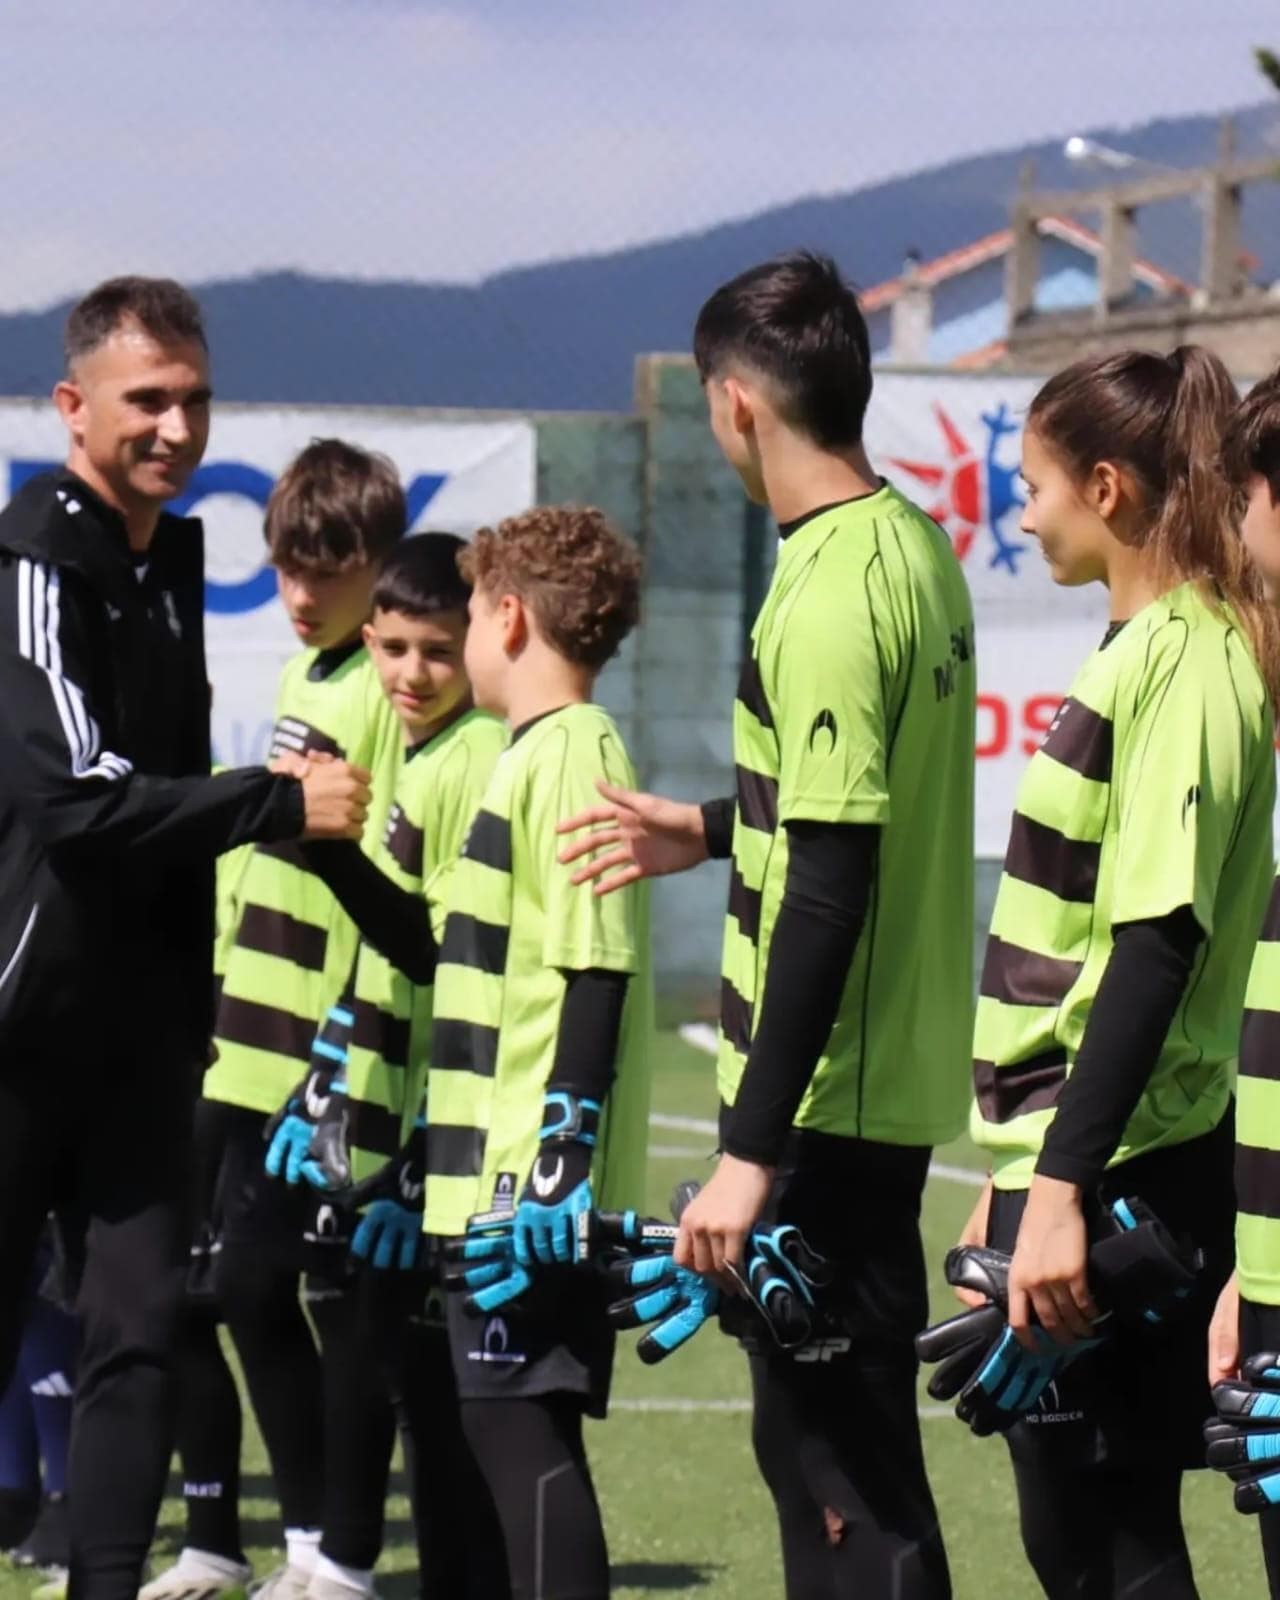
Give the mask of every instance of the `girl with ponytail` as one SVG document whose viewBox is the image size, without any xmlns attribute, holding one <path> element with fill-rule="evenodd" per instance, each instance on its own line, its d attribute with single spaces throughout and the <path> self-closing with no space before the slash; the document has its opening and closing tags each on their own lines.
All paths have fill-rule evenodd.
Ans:
<svg viewBox="0 0 1280 1600">
<path fill-rule="evenodd" d="M 1181 1472 L 1204 1463 L 1201 1423 L 1211 1411 L 1203 1350 L 1213 1304 L 1232 1267 L 1232 1077 L 1247 975 L 1270 874 L 1274 793 L 1272 708 L 1280 685 L 1276 622 L 1235 528 L 1236 499 L 1218 467 L 1219 439 L 1237 398 L 1226 370 L 1208 351 L 1188 346 L 1167 357 L 1137 351 L 1082 360 L 1049 380 L 1032 401 L 1023 443 L 1024 531 L 1037 539 L 1056 583 L 1106 586 L 1110 624 L 1082 666 L 1020 788 L 980 986 L 975 1038 L 973 1137 L 990 1153 L 993 1175 L 963 1238 L 1010 1252 L 1007 1354 L 1046 1352 L 1054 1376 L 1033 1412 L 1007 1415 L 1025 1546 L 1047 1596 L 1196 1598 L 1180 1517 Z M 1158 1324 L 1137 1316 L 1108 1318 L 1085 1268 L 1090 1246 L 1114 1230 L 1135 1198 L 1201 1254 L 1194 1289 Z"/>
</svg>

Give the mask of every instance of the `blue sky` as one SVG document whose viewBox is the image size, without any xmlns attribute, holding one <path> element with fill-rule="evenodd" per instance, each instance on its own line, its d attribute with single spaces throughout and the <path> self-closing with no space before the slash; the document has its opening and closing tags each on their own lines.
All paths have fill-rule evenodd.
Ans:
<svg viewBox="0 0 1280 1600">
<path fill-rule="evenodd" d="M 466 4 L 387 0 L 0 0 L 6 47 L 0 65 L 6 136 L 0 147 L 0 194 L 8 224 L 0 268 L 0 309 L 45 305 L 115 270 L 168 271 L 196 283 L 276 267 L 377 278 L 472 279 L 510 265 L 605 249 L 745 215 L 803 194 L 835 192 L 966 154 L 1103 124 L 1132 125 L 1160 115 L 1219 110 L 1265 97 L 1249 54 L 1253 43 L 1280 45 L 1280 14 L 1273 5 L 1192 0 L 893 0 L 473 0 Z"/>
</svg>

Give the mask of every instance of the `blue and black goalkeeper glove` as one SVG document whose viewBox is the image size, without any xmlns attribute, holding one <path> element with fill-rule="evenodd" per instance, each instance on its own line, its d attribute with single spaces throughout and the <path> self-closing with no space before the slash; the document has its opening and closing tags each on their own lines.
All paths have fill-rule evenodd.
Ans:
<svg viewBox="0 0 1280 1600">
<path fill-rule="evenodd" d="M 1280 1505 L 1280 1353 L 1257 1353 L 1244 1361 L 1238 1379 L 1219 1382 L 1211 1390 L 1217 1418 L 1205 1424 L 1207 1465 L 1228 1474 L 1235 1481 L 1234 1508 L 1243 1513 L 1257 1513 Z"/>
<path fill-rule="evenodd" d="M 350 1119 L 350 1106 L 345 1078 L 347 1050 L 355 1015 L 345 1002 L 332 1006 L 312 1046 L 311 1062 L 307 1075 L 291 1093 L 283 1108 L 268 1122 L 263 1134 L 269 1145 L 264 1165 L 270 1177 L 283 1177 L 291 1186 L 303 1181 L 322 1191 L 337 1192 L 351 1186 L 351 1165 L 347 1138 Z"/>
<path fill-rule="evenodd" d="M 426 1153 L 426 1121 L 420 1113 L 401 1152 L 381 1169 L 349 1190 L 342 1198 L 345 1204 L 362 1212 L 351 1241 L 351 1253 L 376 1269 L 413 1271 L 423 1258 L 423 1206 Z"/>
<path fill-rule="evenodd" d="M 1088 1268 L 1090 1284 L 1102 1313 L 1095 1324 L 1097 1337 L 1061 1346 L 1038 1328 L 1034 1351 L 1020 1345 L 1007 1323 L 1007 1282 L 1010 1256 L 986 1247 L 958 1247 L 948 1252 L 945 1269 L 948 1283 L 983 1294 L 988 1303 L 927 1329 L 916 1337 L 916 1352 L 922 1361 L 938 1365 L 927 1390 L 935 1400 L 957 1399 L 956 1413 L 978 1435 L 1006 1431 L 1035 1406 L 1051 1382 L 1075 1359 L 1109 1333 L 1112 1322 L 1136 1325 L 1160 1323 L 1175 1312 L 1190 1294 L 1202 1262 L 1199 1253 L 1180 1246 L 1140 1200 L 1118 1200 L 1109 1213 L 1110 1232 L 1090 1247 Z"/>
<path fill-rule="evenodd" d="M 670 1253 L 624 1258 L 610 1266 L 609 1275 L 620 1288 L 629 1291 L 608 1306 L 609 1321 L 620 1330 L 654 1324 L 637 1344 L 637 1355 L 649 1365 L 661 1361 L 693 1337 L 718 1310 L 721 1300 L 720 1290 L 711 1279 L 676 1264 Z"/>
<path fill-rule="evenodd" d="M 583 1259 L 578 1219 L 592 1209 L 590 1176 L 601 1110 L 600 1102 L 554 1090 L 545 1097 L 539 1150 L 515 1212 L 512 1240 L 516 1263 L 527 1269 L 537 1264 L 576 1264 Z"/>
<path fill-rule="evenodd" d="M 795 1349 L 807 1343 L 812 1335 L 818 1298 L 833 1276 L 828 1262 L 808 1245 L 799 1229 L 792 1224 L 758 1225 L 747 1240 L 742 1268 L 729 1270 L 738 1281 L 746 1306 L 763 1322 L 774 1344 L 782 1349 Z M 725 1300 L 723 1309 L 731 1332 L 738 1332 L 732 1303 Z"/>
<path fill-rule="evenodd" d="M 517 1212 L 482 1213 L 470 1219 L 466 1235 L 446 1246 L 446 1288 L 467 1293 L 466 1309 L 473 1314 L 489 1314 L 519 1298 L 531 1285 L 535 1268 L 518 1263 L 514 1246 Z M 639 1216 L 636 1212 L 610 1213 L 588 1211 L 577 1214 L 576 1225 L 575 1261 L 603 1266 L 634 1255 L 670 1254 L 676 1235 L 675 1226 Z"/>
</svg>

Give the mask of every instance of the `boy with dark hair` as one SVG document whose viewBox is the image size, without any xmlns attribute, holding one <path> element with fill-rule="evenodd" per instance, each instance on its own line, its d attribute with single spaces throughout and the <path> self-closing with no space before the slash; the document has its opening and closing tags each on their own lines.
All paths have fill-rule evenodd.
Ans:
<svg viewBox="0 0 1280 1600">
<path fill-rule="evenodd" d="M 860 441 L 871 379 L 866 329 L 854 294 L 828 259 L 800 253 L 750 270 L 718 290 L 700 311 L 693 344 L 716 439 L 752 499 L 771 508 L 783 542 L 743 668 L 732 721 L 737 797 L 697 807 L 604 786 L 605 800 L 562 825 L 596 830 L 561 853 L 565 862 L 592 855 L 573 880 L 601 879 L 599 892 L 718 856 L 732 859 L 723 967 L 719 1061 L 722 1153 L 715 1174 L 682 1213 L 676 1261 L 717 1276 L 742 1264 L 745 1244 L 761 1217 L 794 1224 L 835 1269 L 825 1305 L 839 1335 L 795 1351 L 750 1347 L 757 1461 L 777 1504 L 788 1595 L 872 1593 L 935 1600 L 950 1593 L 947 1567 L 923 1461 L 916 1407 L 913 1338 L 928 1316 L 918 1212 L 932 1145 L 957 1135 L 967 1115 L 971 1018 L 974 685 L 972 612 L 963 576 L 944 532 L 875 472 Z"/>
<path fill-rule="evenodd" d="M 442 892 L 490 774 L 507 740 L 503 724 L 473 707 L 463 659 L 470 588 L 457 567 L 463 541 L 447 533 L 431 533 L 404 540 L 380 571 L 364 639 L 403 733 L 404 757 L 381 845 L 371 860 L 355 847 L 308 856 L 357 923 L 362 936 L 351 978 L 320 1032 L 311 1071 L 278 1116 L 266 1163 L 271 1174 L 344 1194 L 342 1204 L 365 1206 L 351 1246 L 365 1268 L 359 1275 L 365 1360 L 386 1372 L 402 1431 L 418 1536 L 421 1585 L 425 1593 L 500 1600 L 506 1582 L 485 1495 L 463 1440 L 443 1316 L 439 1261 L 422 1247 L 422 1197 L 425 1132 L 422 1110 L 432 1009 L 433 923 L 443 925 Z M 312 1600 L 343 1600 L 372 1590 L 372 1564 L 358 1571 L 332 1557 L 325 1538 L 309 1591 Z M 370 1501 L 385 1494 L 386 1471 L 369 1486 Z"/>
<path fill-rule="evenodd" d="M 391 1414 L 371 1377 L 369 1405 L 342 1367 L 354 1324 L 354 1300 L 344 1292 L 346 1247 L 332 1210 L 270 1184 L 262 1168 L 263 1129 L 308 1064 L 316 1025 L 349 974 L 357 943 L 355 928 L 294 845 L 256 848 L 238 884 L 239 920 L 226 948 L 215 1032 L 216 1060 L 207 1073 L 196 1122 L 200 1165 L 214 1172 L 220 1238 L 212 1289 L 236 1346 L 280 1494 L 287 1550 L 286 1564 L 266 1585 L 271 1600 L 291 1600 L 305 1590 L 323 1527 L 338 1529 L 342 1515 L 324 1509 L 330 1493 L 349 1517 L 350 1565 L 380 1536 L 381 1505 L 369 1509 L 360 1491 L 370 1474 L 355 1448 L 325 1451 L 325 1436 L 350 1428 L 349 1418 L 369 1414 L 367 1452 L 376 1454 L 379 1407 L 388 1452 Z M 280 476 L 268 504 L 264 531 L 286 612 L 306 648 L 283 668 L 270 758 L 313 753 L 350 760 L 372 772 L 373 795 L 362 847 L 375 848 L 400 758 L 398 727 L 361 638 L 379 565 L 405 532 L 404 492 L 391 462 L 339 440 L 321 439 L 310 444 Z M 176 1565 L 143 1589 L 144 1600 L 171 1600 L 195 1586 L 230 1595 L 250 1578 L 241 1547 L 230 1432 L 210 1399 L 230 1392 L 216 1333 L 206 1326 L 185 1348 L 180 1436 L 188 1514 L 188 1541 Z M 308 1306 L 321 1338 L 319 1351 L 299 1298 L 299 1273 L 306 1272 Z M 335 1484 L 334 1474 L 345 1470 L 351 1483 Z"/>
<path fill-rule="evenodd" d="M 1220 1422 L 1208 1428 L 1210 1465 L 1230 1471 L 1236 1479 L 1235 1504 L 1242 1511 L 1258 1513 L 1270 1596 L 1280 1600 L 1280 1476 L 1274 1468 L 1280 1437 L 1268 1431 L 1267 1413 L 1277 1408 L 1274 1373 L 1280 1369 L 1280 881 L 1275 880 L 1247 986 L 1236 1086 L 1236 1271 L 1222 1291 L 1209 1334 L 1209 1373 Z M 1223 470 L 1245 506 L 1241 531 L 1269 600 L 1280 606 L 1280 374 L 1279 370 L 1255 386 L 1233 414 L 1221 443 Z M 1246 1420 L 1255 1409 L 1260 1422 L 1250 1426 Z"/>
</svg>

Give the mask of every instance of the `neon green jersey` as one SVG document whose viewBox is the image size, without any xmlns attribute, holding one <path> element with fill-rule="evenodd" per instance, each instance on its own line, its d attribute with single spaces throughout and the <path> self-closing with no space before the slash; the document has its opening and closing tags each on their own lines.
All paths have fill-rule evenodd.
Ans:
<svg viewBox="0 0 1280 1600">
<path fill-rule="evenodd" d="M 215 1033 L 218 1059 L 205 1076 L 204 1095 L 262 1112 L 275 1112 L 306 1071 L 318 1019 L 339 996 L 352 967 L 357 943 L 356 929 L 320 880 L 309 869 L 297 844 L 257 845 L 240 882 L 241 911 L 234 939 L 227 952 Z M 364 849 L 376 848 L 401 759 L 400 728 L 363 645 L 302 654 L 287 663 L 281 679 L 270 753 L 327 751 L 368 769 L 372 775 L 372 800 L 364 832 Z"/>
<path fill-rule="evenodd" d="M 869 906 L 832 1034 L 796 1118 L 797 1126 L 898 1144 L 928 1145 L 954 1136 L 962 1126 L 968 1097 L 968 1049 L 972 1012 L 973 783 L 976 692 L 971 599 L 948 538 L 932 520 L 886 483 L 877 493 L 813 514 L 786 537 L 757 622 L 733 713 L 737 795 L 723 961 L 719 1086 L 724 1101 L 734 1103 L 753 1035 L 787 869 L 787 823 L 805 821 L 879 825 L 878 863 Z"/>
<path fill-rule="evenodd" d="M 345 1073 L 352 1110 L 349 1138 L 355 1180 L 376 1170 L 403 1145 L 423 1098 L 432 1008 L 433 986 L 413 984 L 366 940 L 360 940 L 349 1006 L 354 1018 Z M 426 896 L 437 940 L 443 935 L 442 892 L 495 763 L 507 741 L 506 725 L 481 712 L 471 711 L 430 740 L 407 752 L 374 864 L 405 892 Z"/>
<path fill-rule="evenodd" d="M 1272 861 L 1271 822 L 1275 791 L 1272 722 L 1265 689 L 1246 642 L 1224 610 L 1187 583 L 1147 606 L 1085 662 L 1022 779 L 984 963 L 975 1033 L 973 1138 L 991 1152 L 997 1187 L 1027 1187 L 1061 1092 L 1083 1038 L 1117 925 L 1157 918 L 1189 905 L 1204 933 L 1196 965 L 1151 1078 L 1112 1158 L 1112 1164 L 1201 1135 L 1216 1126 L 1228 1103 L 1249 965 Z"/>
<path fill-rule="evenodd" d="M 446 926 L 437 969 L 427 1091 L 426 1231 L 444 1235 L 461 1234 L 471 1213 L 515 1202 L 537 1152 L 545 1089 L 552 1069 L 568 973 L 595 968 L 630 974 L 612 1085 L 602 1118 L 593 1168 L 596 1202 L 607 1209 L 637 1206 L 643 1198 L 652 1024 L 652 994 L 645 885 L 636 885 L 601 898 L 587 885 L 574 886 L 557 856 L 556 822 L 597 801 L 597 779 L 633 787 L 635 776 L 617 729 L 605 712 L 595 705 L 570 705 L 524 726 L 497 762 L 448 885 Z"/>
<path fill-rule="evenodd" d="M 1240 1294 L 1251 1302 L 1280 1306 L 1280 882 L 1276 880 L 1248 979 L 1240 1051 L 1236 1114 L 1237 1265 Z"/>
</svg>

